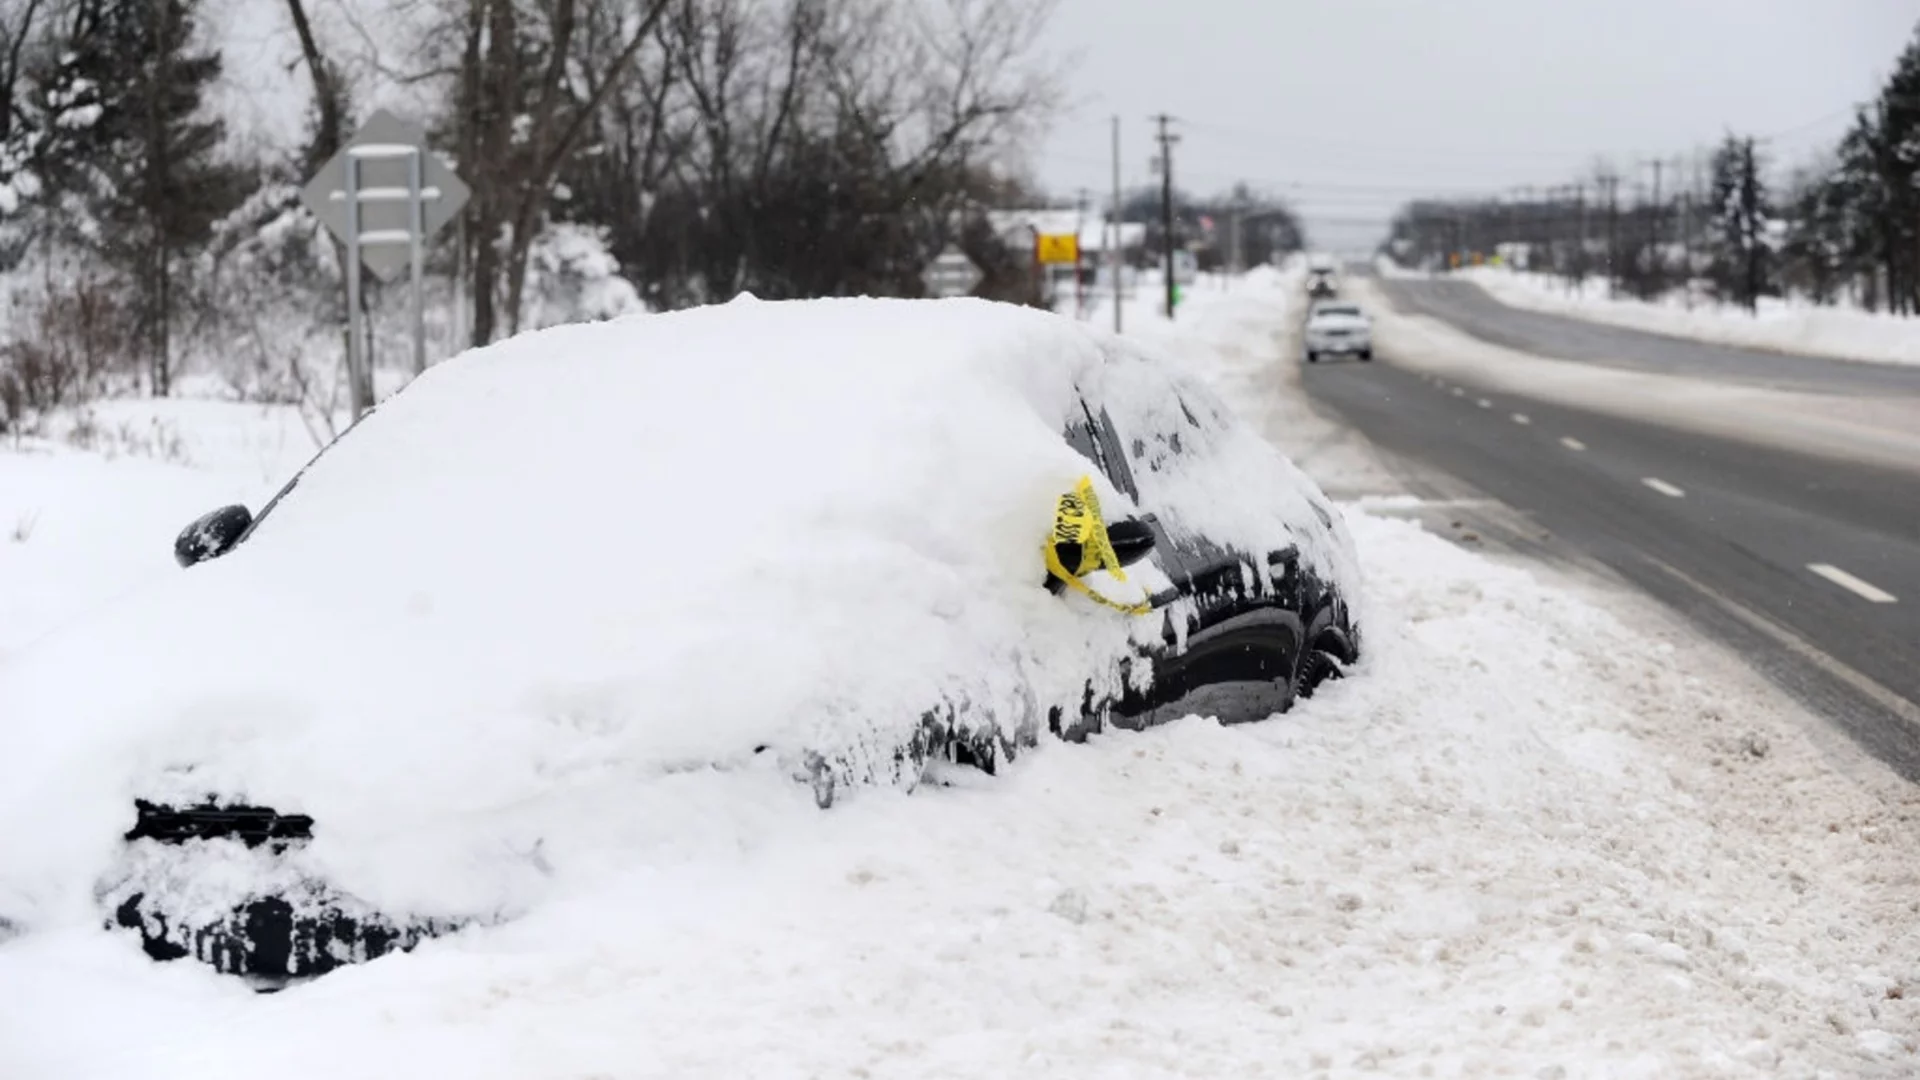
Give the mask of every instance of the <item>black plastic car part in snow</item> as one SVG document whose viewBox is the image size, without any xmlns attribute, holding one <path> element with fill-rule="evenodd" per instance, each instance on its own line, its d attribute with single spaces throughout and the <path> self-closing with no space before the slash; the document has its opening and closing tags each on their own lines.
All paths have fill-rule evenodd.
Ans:
<svg viewBox="0 0 1920 1080">
<path fill-rule="evenodd" d="M 214 919 L 186 921 L 141 891 L 122 898 L 114 910 L 114 923 L 140 932 L 145 953 L 157 961 L 194 958 L 222 973 L 249 977 L 262 989 L 275 989 L 289 981 L 321 975 L 338 967 L 409 949 L 427 938 L 459 929 L 463 921 L 435 919 L 399 922 L 380 915 L 316 882 L 304 885 L 295 896 L 271 895 L 252 898 Z M 238 841 L 249 847 L 278 851 L 310 840 L 313 821 L 304 815 L 282 814 L 265 807 L 208 803 L 177 808 L 138 799 L 136 825 L 124 835 L 127 842 L 178 845 L 191 841 Z"/>
<path fill-rule="evenodd" d="M 236 838 L 253 848 L 271 842 L 277 847 L 293 841 L 305 841 L 311 838 L 312 819 L 306 816 L 295 814 L 284 815 L 268 808 L 243 805 L 224 806 L 211 802 L 182 809 L 158 804 L 145 800 L 136 800 L 137 819 L 134 828 L 124 835 L 127 841 L 151 839 L 166 843 L 180 843 L 186 840 Z"/>
</svg>

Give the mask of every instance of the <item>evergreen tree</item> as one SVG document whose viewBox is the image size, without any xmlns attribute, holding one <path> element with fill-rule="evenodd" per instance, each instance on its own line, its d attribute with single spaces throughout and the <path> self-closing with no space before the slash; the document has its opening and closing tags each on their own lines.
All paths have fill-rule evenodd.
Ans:
<svg viewBox="0 0 1920 1080">
<path fill-rule="evenodd" d="M 1712 276 L 1716 291 L 1723 299 L 1732 298 L 1756 311 L 1759 296 L 1766 290 L 1771 253 L 1767 233 L 1769 221 L 1767 193 L 1752 139 L 1729 136 L 1715 152 L 1712 163 L 1712 204 L 1708 221 L 1713 253 Z"/>
<path fill-rule="evenodd" d="M 239 204 L 247 190 L 245 173 L 214 158 L 224 132 L 221 122 L 201 116 L 203 96 L 222 68 L 218 54 L 191 51 L 198 0 L 79 0 L 74 5 L 68 47 L 39 79 L 43 140 L 39 155 L 43 180 L 60 197 L 59 218 L 69 237 L 96 251 L 132 284 L 132 317 L 145 346 L 149 387 L 154 394 L 168 394 L 172 382 L 170 330 L 177 303 L 176 265 L 181 254 L 206 240 L 211 224 Z"/>
<path fill-rule="evenodd" d="M 1880 255 L 1887 275 L 1889 307 L 1910 314 L 1920 309 L 1920 212 L 1920 198 L 1916 198 L 1916 185 L 1920 183 L 1920 31 L 1899 56 L 1866 128 L 1872 139 L 1865 148 L 1864 166 L 1875 176 Z"/>
<path fill-rule="evenodd" d="M 1840 183 L 1837 168 L 1799 175 L 1788 208 L 1788 225 L 1780 256 L 1780 273 L 1785 289 L 1804 291 L 1816 304 L 1832 304 L 1851 267 L 1845 190 Z"/>
</svg>

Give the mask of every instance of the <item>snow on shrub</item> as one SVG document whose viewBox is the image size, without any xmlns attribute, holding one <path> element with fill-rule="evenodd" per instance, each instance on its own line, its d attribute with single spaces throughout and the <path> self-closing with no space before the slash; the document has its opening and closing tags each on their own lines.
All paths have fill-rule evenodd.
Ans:
<svg viewBox="0 0 1920 1080">
<path fill-rule="evenodd" d="M 522 326 L 531 330 L 571 322 L 604 320 L 647 310 L 636 289 L 621 273 L 620 265 L 608 249 L 608 228 L 572 222 L 553 222 L 533 242 L 530 250 L 522 313 Z"/>
</svg>

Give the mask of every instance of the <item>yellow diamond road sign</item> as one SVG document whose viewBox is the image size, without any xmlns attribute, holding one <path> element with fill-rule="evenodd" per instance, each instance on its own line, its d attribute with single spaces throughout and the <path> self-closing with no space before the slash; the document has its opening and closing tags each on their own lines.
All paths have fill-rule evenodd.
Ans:
<svg viewBox="0 0 1920 1080">
<path fill-rule="evenodd" d="M 1045 264 L 1073 264 L 1079 262 L 1079 243 L 1077 234 L 1038 234 L 1036 240 L 1036 257 L 1039 262 Z"/>
<path fill-rule="evenodd" d="M 351 218 L 348 201 L 349 184 L 357 191 L 361 263 L 384 281 L 392 281 L 409 268 L 413 236 L 412 185 L 418 182 L 420 202 L 420 243 L 424 243 L 455 217 L 470 197 L 470 191 L 447 163 L 429 148 L 424 129 L 381 109 L 356 133 L 350 143 L 323 166 L 302 190 L 302 201 L 337 238 L 348 243 Z M 348 174 L 357 164 L 357 176 Z"/>
</svg>

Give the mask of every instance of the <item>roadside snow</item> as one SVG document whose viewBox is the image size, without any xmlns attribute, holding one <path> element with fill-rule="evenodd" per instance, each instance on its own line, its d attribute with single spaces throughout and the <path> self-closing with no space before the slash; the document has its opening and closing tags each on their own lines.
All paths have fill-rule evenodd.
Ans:
<svg viewBox="0 0 1920 1080">
<path fill-rule="evenodd" d="M 960 774 L 953 788 L 873 793 L 819 814 L 806 798 L 739 774 L 689 773 L 635 793 L 640 819 L 657 822 L 657 851 L 512 925 L 458 936 L 266 998 L 186 964 L 150 965 L 126 936 L 76 930 L 0 944 L 0 1076 L 24 1078 L 222 1077 L 1123 1076 L 1911 1077 L 1920 1067 L 1919 806 L 1912 791 L 1834 740 L 1720 649 L 1702 644 L 1651 605 L 1566 576 L 1471 555 L 1393 516 L 1416 502 L 1398 495 L 1347 505 L 1373 599 L 1364 667 L 1282 718 L 1230 729 L 1195 716 L 1158 730 L 1045 747 L 997 778 Z M 1341 444 L 1289 391 L 1291 288 L 1285 278 L 1251 282 L 1189 310 L 1187 349 L 1288 449 Z M 71 492 L 105 506 L 152 477 L 102 467 Z"/>
<path fill-rule="evenodd" d="M 1476 282 L 1499 301 L 1517 307 L 1719 344 L 1801 355 L 1898 364 L 1920 364 L 1920 318 L 1763 297 L 1757 316 L 1738 306 L 1699 300 L 1690 310 L 1678 295 L 1654 302 L 1608 297 L 1605 282 L 1587 282 L 1570 289 L 1561 278 L 1485 266 L 1461 271 L 1456 276 Z"/>
<path fill-rule="evenodd" d="M 0 440 L 0 658 L 55 628 L 70 623 L 142 583 L 177 572 L 172 556 L 173 538 L 191 519 L 233 501 L 259 506 L 315 448 L 291 408 L 192 400 L 116 400 L 58 417 L 45 438 Z"/>
<path fill-rule="evenodd" d="M 1486 342 L 1433 317 L 1395 310 L 1369 278 L 1353 278 L 1345 286 L 1375 314 L 1375 345 L 1389 362 L 1419 372 L 1460 379 L 1482 387 L 1608 412 L 1633 420 L 1651 419 L 1735 440 L 1788 447 L 1810 454 L 1904 469 L 1920 458 L 1920 433 L 1911 399 L 1887 398 L 1877 400 L 1775 389 L 1541 357 Z"/>
</svg>

